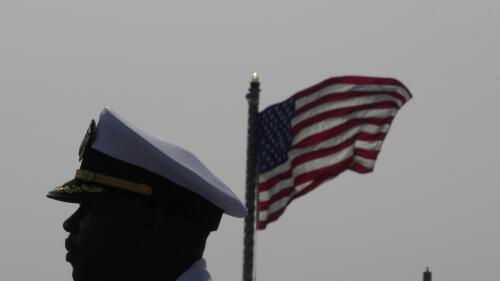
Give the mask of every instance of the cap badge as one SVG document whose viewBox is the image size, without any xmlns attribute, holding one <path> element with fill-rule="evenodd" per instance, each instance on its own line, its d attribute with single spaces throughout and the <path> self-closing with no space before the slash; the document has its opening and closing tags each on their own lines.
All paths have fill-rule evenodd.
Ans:
<svg viewBox="0 0 500 281">
<path fill-rule="evenodd" d="M 96 124 L 94 119 L 92 119 L 92 120 L 81 143 L 79 150 L 79 161 L 81 161 L 86 150 L 89 147 L 93 140 L 95 136 L 95 132 Z"/>
</svg>

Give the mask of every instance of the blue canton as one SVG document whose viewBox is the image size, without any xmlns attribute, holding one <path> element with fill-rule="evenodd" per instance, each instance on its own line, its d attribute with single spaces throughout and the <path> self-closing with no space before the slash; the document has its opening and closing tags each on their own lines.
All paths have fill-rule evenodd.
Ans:
<svg viewBox="0 0 500 281">
<path fill-rule="evenodd" d="M 259 173 L 264 173 L 285 162 L 288 160 L 288 151 L 293 139 L 291 128 L 291 121 L 294 110 L 294 98 L 290 98 L 282 102 L 271 106 L 258 114 L 258 149 Z"/>
</svg>

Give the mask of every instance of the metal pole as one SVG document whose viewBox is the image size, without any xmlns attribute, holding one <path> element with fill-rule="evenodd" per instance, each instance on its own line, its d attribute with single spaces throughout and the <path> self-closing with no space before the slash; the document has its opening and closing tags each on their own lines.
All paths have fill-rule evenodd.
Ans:
<svg viewBox="0 0 500 281">
<path fill-rule="evenodd" d="M 245 219 L 244 232 L 243 274 L 243 281 L 254 281 L 254 243 L 255 221 L 256 212 L 255 203 L 255 199 L 257 179 L 257 121 L 260 85 L 257 74 L 254 72 L 250 85 L 249 92 L 246 96 L 249 105 L 248 114 L 247 150 L 247 162 L 246 185 L 246 205 L 248 213 Z"/>
</svg>

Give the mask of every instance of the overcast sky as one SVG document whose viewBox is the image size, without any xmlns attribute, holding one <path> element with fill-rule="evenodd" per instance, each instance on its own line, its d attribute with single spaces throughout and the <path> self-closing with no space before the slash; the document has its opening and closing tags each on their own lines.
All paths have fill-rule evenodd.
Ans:
<svg viewBox="0 0 500 281">
<path fill-rule="evenodd" d="M 1 172 L 0 221 L 0 279 L 5 281 L 48 280 L 61 281 L 70 280 L 71 268 L 65 259 L 63 222 L 77 207 L 44 198 L 47 191 L 71 178 L 78 167 L 77 150 L 90 119 L 96 118 L 103 107 L 109 105 L 122 116 L 151 133 L 192 151 L 240 197 L 244 199 L 247 105 L 244 99 L 252 71 L 258 71 L 262 79 L 261 109 L 328 77 L 353 74 L 398 78 L 412 91 L 414 98 L 400 110 L 386 139 L 373 173 L 364 175 L 347 172 L 292 203 L 282 217 L 257 236 L 257 280 L 417 281 L 428 264 L 436 281 L 497 281 L 500 277 L 500 186 L 498 177 L 500 85 L 500 6 L 497 1 L 401 1 L 63 1 L 8 0 L 0 2 L 0 165 Z M 218 231 L 210 236 L 206 253 L 209 270 L 216 281 L 241 280 L 243 221 L 225 216 Z"/>
</svg>

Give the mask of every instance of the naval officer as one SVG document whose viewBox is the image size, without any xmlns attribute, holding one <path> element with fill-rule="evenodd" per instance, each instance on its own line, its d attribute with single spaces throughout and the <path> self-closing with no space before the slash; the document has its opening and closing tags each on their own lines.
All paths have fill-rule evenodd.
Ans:
<svg viewBox="0 0 500 281">
<path fill-rule="evenodd" d="M 218 228 L 223 213 L 238 218 L 246 216 L 246 208 L 230 189 L 215 176 L 191 153 L 177 146 L 158 139 L 136 127 L 108 107 L 101 112 L 98 124 L 92 121 L 82 142 L 79 152 L 81 164 L 73 179 L 51 190 L 47 196 L 52 199 L 79 204 L 79 208 L 63 223 L 63 227 L 69 234 L 65 244 L 68 251 L 66 258 L 73 268 L 72 276 L 75 281 L 133 281 L 204 281 L 211 280 L 203 255 L 207 236 Z"/>
</svg>

